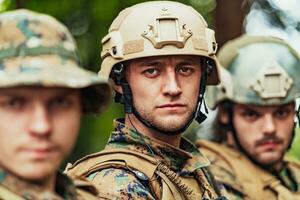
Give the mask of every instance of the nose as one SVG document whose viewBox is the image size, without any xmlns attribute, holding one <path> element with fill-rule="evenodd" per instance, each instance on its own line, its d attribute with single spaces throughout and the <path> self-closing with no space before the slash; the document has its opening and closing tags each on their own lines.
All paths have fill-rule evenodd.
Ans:
<svg viewBox="0 0 300 200">
<path fill-rule="evenodd" d="M 263 133 L 266 134 L 274 134 L 276 131 L 276 125 L 272 116 L 273 115 L 268 115 L 264 117 L 263 124 Z"/>
<path fill-rule="evenodd" d="M 43 137 L 47 136 L 50 134 L 51 130 L 51 124 L 49 115 L 49 111 L 48 111 L 46 106 L 42 104 L 38 103 L 36 103 L 33 107 L 31 111 L 31 116 L 29 120 L 29 129 L 31 134 L 36 136 Z"/>
<path fill-rule="evenodd" d="M 163 88 L 162 90 L 164 95 L 175 96 L 177 96 L 181 94 L 182 92 L 182 90 L 180 86 L 176 77 L 176 73 L 173 71 L 169 71 L 166 75 L 165 80 L 164 78 Z"/>
</svg>

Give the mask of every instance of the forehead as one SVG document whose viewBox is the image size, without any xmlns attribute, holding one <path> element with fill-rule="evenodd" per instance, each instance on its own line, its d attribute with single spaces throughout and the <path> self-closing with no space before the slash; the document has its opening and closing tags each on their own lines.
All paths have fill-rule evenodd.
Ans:
<svg viewBox="0 0 300 200">
<path fill-rule="evenodd" d="M 277 105 L 261 106 L 256 105 L 240 104 L 235 104 L 236 109 L 245 110 L 252 110 L 263 113 L 263 112 L 267 112 L 274 111 L 279 109 L 290 108 L 294 108 L 295 106 L 295 102 L 291 102 L 291 103 L 281 105 Z"/>
<path fill-rule="evenodd" d="M 168 56 L 157 56 L 147 57 L 135 59 L 128 61 L 129 64 L 141 64 L 154 61 L 157 62 L 186 62 L 199 63 L 200 65 L 200 58 L 199 56 L 189 55 L 170 55 Z"/>
</svg>

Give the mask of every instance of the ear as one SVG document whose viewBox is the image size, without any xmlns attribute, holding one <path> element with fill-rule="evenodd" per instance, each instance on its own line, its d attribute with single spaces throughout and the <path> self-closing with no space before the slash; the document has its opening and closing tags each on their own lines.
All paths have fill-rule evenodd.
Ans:
<svg viewBox="0 0 300 200">
<path fill-rule="evenodd" d="M 117 85 L 114 83 L 113 83 L 112 87 L 114 90 L 115 91 L 121 94 L 123 94 L 123 91 L 121 85 Z"/>
<path fill-rule="evenodd" d="M 229 122 L 229 116 L 226 109 L 222 106 L 219 106 L 218 116 L 218 120 L 223 124 L 228 124 Z"/>
</svg>

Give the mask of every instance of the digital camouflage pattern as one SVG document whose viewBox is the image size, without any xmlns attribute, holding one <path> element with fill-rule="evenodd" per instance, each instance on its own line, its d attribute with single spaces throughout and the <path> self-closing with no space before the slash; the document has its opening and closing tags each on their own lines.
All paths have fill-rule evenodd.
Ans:
<svg viewBox="0 0 300 200">
<path fill-rule="evenodd" d="M 41 189 L 37 184 L 33 184 L 25 181 L 13 175 L 8 173 L 1 169 L 0 170 L 0 187 L 4 188 L 13 193 L 13 195 L 18 195 L 13 199 L 7 199 L 0 191 L 0 200 L 17 200 L 21 199 L 28 200 L 92 200 L 97 198 L 88 193 L 83 191 L 80 191 L 68 177 L 62 174 L 57 173 L 56 184 L 55 182 L 56 188 L 55 187 L 56 193 L 48 191 L 41 190 Z M 86 188 L 90 189 L 94 195 L 98 194 L 95 191 L 93 186 L 85 182 L 84 183 Z"/>
<path fill-rule="evenodd" d="M 176 148 L 164 142 L 150 138 L 128 128 L 120 121 L 115 121 L 115 131 L 112 133 L 105 150 L 116 149 L 123 149 L 135 151 L 138 154 L 150 156 L 163 163 L 176 173 L 179 177 L 193 192 L 193 197 L 187 199 L 200 199 L 206 196 L 205 186 L 203 186 L 204 182 L 211 183 L 212 180 L 209 173 L 207 173 L 206 168 L 210 163 L 198 150 L 198 149 L 182 137 L 180 148 Z M 142 172 L 134 172 L 134 169 L 121 167 L 107 167 L 107 168 L 94 172 L 87 177 L 96 187 L 99 191 L 99 195 L 100 199 L 133 199 L 137 200 L 148 199 L 160 199 L 155 196 L 149 185 L 149 181 L 158 181 L 156 180 L 148 180 Z M 206 176 L 201 178 L 199 174 L 203 174 L 204 170 Z M 219 190 L 210 185 L 211 190 Z M 161 187 L 157 189 L 161 191 Z"/>
<path fill-rule="evenodd" d="M 23 9 L 0 13 L 0 88 L 24 86 L 59 87 L 81 89 L 83 107 L 83 111 L 88 112 L 100 112 L 105 108 L 110 101 L 111 91 L 106 79 L 99 77 L 94 73 L 86 71 L 80 67 L 76 44 L 67 28 L 51 16 L 46 15 Z M 71 180 L 63 176 L 58 174 L 56 178 L 55 190 L 56 194 L 49 191 L 45 193 L 41 193 L 37 184 L 27 182 L 0 169 L 0 200 L 7 200 L 18 199 L 18 195 L 21 199 L 32 200 L 48 199 L 55 200 L 60 200 L 64 199 L 71 200 L 95 199 L 95 193 L 89 193 L 74 186 Z M 86 189 L 96 190 L 89 184 L 80 178 L 74 181 Z"/>
<path fill-rule="evenodd" d="M 79 58 L 75 41 L 66 27 L 50 16 L 26 10 L 16 10 L 3 13 L 0 16 L 0 88 L 7 87 L 33 85 L 49 87 L 53 87 L 84 88 L 83 93 L 83 102 L 85 111 L 90 112 L 102 111 L 110 101 L 110 89 L 106 79 L 99 77 L 95 74 L 80 67 Z"/>
<path fill-rule="evenodd" d="M 222 144 L 202 140 L 197 142 L 197 145 L 208 159 L 212 162 L 210 169 L 217 181 L 218 181 L 224 185 L 228 193 L 231 200 L 239 200 L 243 199 L 248 200 L 266 199 L 271 200 L 295 200 L 300 199 L 300 166 L 299 162 L 284 160 L 284 166 L 280 172 L 273 172 L 275 175 L 257 166 L 253 163 L 242 153 L 235 149 Z"/>
</svg>

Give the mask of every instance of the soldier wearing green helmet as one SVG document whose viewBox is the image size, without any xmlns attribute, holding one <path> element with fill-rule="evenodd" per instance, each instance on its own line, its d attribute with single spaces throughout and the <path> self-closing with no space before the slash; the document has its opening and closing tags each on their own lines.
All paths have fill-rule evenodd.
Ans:
<svg viewBox="0 0 300 200">
<path fill-rule="evenodd" d="M 206 95 L 210 108 L 218 108 L 218 114 L 215 122 L 214 131 L 217 137 L 215 142 L 200 140 L 197 144 L 202 151 L 212 162 L 211 169 L 217 180 L 224 184 L 232 199 L 284 199 L 289 200 L 300 199 L 300 166 L 298 162 L 289 160 L 284 157 L 293 140 L 295 124 L 295 101 L 299 94 L 300 88 L 300 56 L 291 46 L 281 39 L 269 36 L 254 36 L 244 35 L 226 43 L 219 51 L 218 57 L 223 68 L 221 72 L 221 86 L 208 88 Z"/>
<path fill-rule="evenodd" d="M 137 4 L 122 11 L 111 24 L 108 34 L 102 39 L 102 49 L 101 56 L 103 60 L 99 74 L 112 79 L 116 96 L 115 101 L 124 104 L 125 112 L 124 119 L 115 120 L 115 130 L 111 135 L 104 151 L 87 156 L 68 167 L 68 174 L 84 175 L 99 188 L 99 197 L 103 199 L 119 199 L 150 200 L 154 199 L 173 200 L 202 199 L 222 199 L 222 194 L 212 176 L 207 169 L 209 162 L 194 145 L 182 137 L 182 133 L 195 118 L 200 124 L 205 118 L 201 108 L 206 84 L 213 85 L 218 83 L 218 62 L 215 55 L 217 47 L 214 36 L 214 31 L 208 28 L 206 23 L 202 16 L 191 7 L 177 2 L 169 1 L 154 1 Z"/>
<path fill-rule="evenodd" d="M 0 200 L 38 200 L 42 199 L 71 200 L 95 199 L 96 191 L 92 185 L 82 179 L 78 179 L 74 181 L 57 171 L 60 164 L 71 151 L 76 140 L 80 125 L 80 119 L 83 113 L 101 112 L 110 102 L 111 91 L 107 80 L 81 68 L 75 42 L 67 28 L 51 16 L 26 10 L 15 10 L 0 14 L 0 141 Z"/>
</svg>

